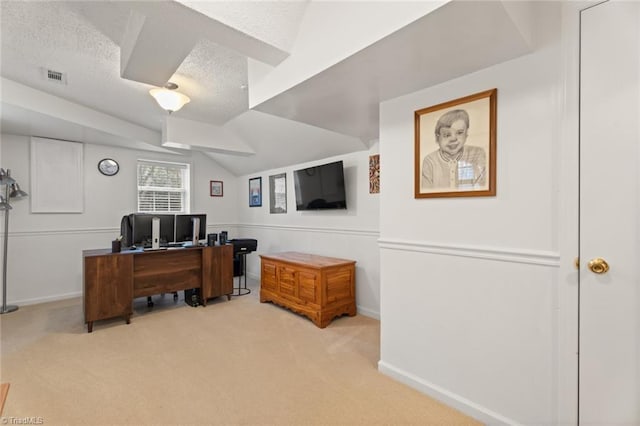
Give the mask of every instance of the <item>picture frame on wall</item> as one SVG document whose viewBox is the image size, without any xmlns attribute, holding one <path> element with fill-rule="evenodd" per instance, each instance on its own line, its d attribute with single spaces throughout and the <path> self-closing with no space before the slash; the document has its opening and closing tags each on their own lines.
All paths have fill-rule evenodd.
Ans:
<svg viewBox="0 0 640 426">
<path fill-rule="evenodd" d="M 210 182 L 210 196 L 213 197 L 222 197 L 223 195 L 223 182 L 221 181 L 217 181 L 213 180 L 211 181 Z"/>
<path fill-rule="evenodd" d="M 496 134 L 497 112 L 497 89 L 488 90 L 415 111 L 414 116 L 415 135 L 414 192 L 415 198 L 496 196 Z"/>
<path fill-rule="evenodd" d="M 375 194 L 380 193 L 380 154 L 369 155 L 369 194 Z"/>
<path fill-rule="evenodd" d="M 258 207 L 262 206 L 262 177 L 258 177 L 254 178 L 249 178 L 249 207 Z"/>
<path fill-rule="evenodd" d="M 270 176 L 269 177 L 270 214 L 276 214 L 287 213 L 287 198 L 286 177 L 286 173 L 282 173 Z"/>
</svg>

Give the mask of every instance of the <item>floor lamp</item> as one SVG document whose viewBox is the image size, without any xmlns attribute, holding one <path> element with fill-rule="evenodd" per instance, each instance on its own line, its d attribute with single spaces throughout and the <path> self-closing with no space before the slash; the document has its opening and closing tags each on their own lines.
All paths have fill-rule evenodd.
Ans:
<svg viewBox="0 0 640 426">
<path fill-rule="evenodd" d="M 28 195 L 23 191 L 22 191 L 17 183 L 10 175 L 10 169 L 5 170 L 0 167 L 0 186 L 5 185 L 4 196 L 0 195 L 0 210 L 4 211 L 5 218 L 4 223 L 3 273 L 2 290 L 3 299 L 0 314 L 6 314 L 18 310 L 18 306 L 13 305 L 7 306 L 7 290 L 6 286 L 7 282 L 7 268 L 8 246 L 8 236 L 9 212 L 12 208 L 9 202 L 10 198 L 18 199 L 26 197 Z"/>
</svg>

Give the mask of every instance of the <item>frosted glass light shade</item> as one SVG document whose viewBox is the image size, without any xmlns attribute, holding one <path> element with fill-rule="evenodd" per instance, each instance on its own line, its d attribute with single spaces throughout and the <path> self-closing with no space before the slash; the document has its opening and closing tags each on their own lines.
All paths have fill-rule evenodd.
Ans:
<svg viewBox="0 0 640 426">
<path fill-rule="evenodd" d="M 185 95 L 174 90 L 170 90 L 165 88 L 154 88 L 149 92 L 155 99 L 160 106 L 171 113 L 172 112 L 180 110 L 184 105 L 190 102 L 190 98 Z"/>
</svg>

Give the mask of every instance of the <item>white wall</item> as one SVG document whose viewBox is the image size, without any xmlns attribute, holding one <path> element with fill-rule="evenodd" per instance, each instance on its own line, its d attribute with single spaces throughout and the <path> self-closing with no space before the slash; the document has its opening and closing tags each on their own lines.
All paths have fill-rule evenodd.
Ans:
<svg viewBox="0 0 640 426">
<path fill-rule="evenodd" d="M 82 250 L 110 247 L 110 242 L 120 234 L 120 221 L 122 216 L 136 210 L 136 162 L 138 158 L 191 163 L 192 176 L 192 212 L 207 213 L 208 232 L 218 232 L 224 229 L 232 229 L 236 222 L 237 190 L 235 177 L 206 156 L 196 152 L 179 155 L 171 155 L 125 149 L 102 145 L 84 144 L 84 212 L 79 214 L 30 214 L 29 198 L 13 202 L 13 209 L 10 213 L 7 282 L 7 303 L 21 305 L 82 295 Z M 12 175 L 25 191 L 29 192 L 29 137 L 1 134 L 1 167 L 12 169 Z M 107 157 L 119 161 L 120 171 L 115 177 L 105 177 L 97 171 L 98 160 Z M 222 180 L 224 184 L 224 197 L 209 197 L 209 180 Z"/>
<path fill-rule="evenodd" d="M 558 359 L 566 356 L 567 347 L 559 342 L 558 332 L 566 327 L 560 295 L 575 283 L 560 277 L 560 218 L 562 165 L 561 161 L 565 86 L 560 25 L 560 7 L 557 14 L 544 17 L 545 34 L 536 53 L 381 104 L 380 153 L 384 163 L 380 204 L 381 342 L 379 370 L 490 423 L 554 424 L 576 412 L 573 405 L 558 406 L 564 374 L 558 371 Z M 498 88 L 497 141 L 497 197 L 413 199 L 414 162 L 413 111 L 492 88 Z"/>
<path fill-rule="evenodd" d="M 240 177 L 238 182 L 239 194 L 237 209 L 239 222 L 237 233 L 229 238 L 254 238 L 258 240 L 258 251 L 246 257 L 248 274 L 258 278 L 260 274 L 260 261 L 259 254 L 286 251 L 298 251 L 327 256 L 356 260 L 356 302 L 359 313 L 379 319 L 380 296 L 379 291 L 379 253 L 377 244 L 379 217 L 379 194 L 370 194 L 368 184 L 368 167 L 369 155 L 376 154 L 378 147 L 376 143 L 371 150 L 333 157 L 317 161 Z M 347 210 L 313 211 L 296 211 L 293 175 L 293 170 L 339 160 L 343 160 L 347 197 Z M 286 172 L 287 180 L 287 214 L 269 214 L 269 176 Z M 262 177 L 263 198 L 261 207 L 249 207 L 248 180 L 255 177 Z"/>
<path fill-rule="evenodd" d="M 379 194 L 368 194 L 368 156 L 377 153 L 377 144 L 370 150 L 252 175 L 263 177 L 263 206 L 255 208 L 248 208 L 248 176 L 236 177 L 205 156 L 197 152 L 176 156 L 91 144 L 84 144 L 84 214 L 30 214 L 29 199 L 16 201 L 10 214 L 7 283 L 7 303 L 22 305 L 82 295 L 82 250 L 110 247 L 110 242 L 120 234 L 120 217 L 136 210 L 136 162 L 138 158 L 191 163 L 192 169 L 192 212 L 207 213 L 208 232 L 229 231 L 229 238 L 257 238 L 259 252 L 248 256 L 248 274 L 259 279 L 259 253 L 295 250 L 356 260 L 357 305 L 360 313 L 379 318 L 379 265 L 378 246 Z M 344 160 L 348 210 L 321 212 L 299 212 L 295 210 L 292 170 L 335 160 Z M 24 190 L 29 191 L 29 137 L 2 134 L 0 149 L 1 167 L 8 168 Z M 288 214 L 269 214 L 268 176 L 287 171 Z M 120 172 L 115 177 L 105 177 L 97 171 L 97 162 L 104 157 L 115 158 L 120 164 Z M 223 180 L 224 197 L 209 197 L 209 180 Z"/>
</svg>

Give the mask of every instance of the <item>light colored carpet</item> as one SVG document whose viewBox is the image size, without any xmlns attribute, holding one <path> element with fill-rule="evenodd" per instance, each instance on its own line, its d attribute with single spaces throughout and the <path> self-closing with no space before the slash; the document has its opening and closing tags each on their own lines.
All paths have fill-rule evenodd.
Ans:
<svg viewBox="0 0 640 426">
<path fill-rule="evenodd" d="M 171 295 L 154 298 L 156 306 L 149 311 L 145 299 L 136 299 L 130 326 L 119 319 L 95 322 L 93 334 L 85 333 L 81 298 L 23 307 L 19 311 L 1 316 L 2 367 L 0 379 L 11 384 L 4 412 L 4 418 L 38 417 L 47 425 L 177 425 L 472 425 L 478 422 L 378 372 L 380 322 L 361 315 L 339 318 L 322 330 L 307 319 L 270 303 L 259 304 L 257 283 L 250 280 L 251 294 L 227 301 L 226 297 L 210 301 L 207 307 L 191 308 L 181 300 L 175 305 Z"/>
</svg>

